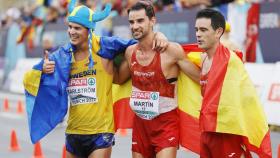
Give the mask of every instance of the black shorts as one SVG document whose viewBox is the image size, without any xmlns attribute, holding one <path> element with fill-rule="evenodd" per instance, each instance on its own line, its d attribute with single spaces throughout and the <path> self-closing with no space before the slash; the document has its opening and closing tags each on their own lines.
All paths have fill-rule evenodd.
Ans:
<svg viewBox="0 0 280 158">
<path fill-rule="evenodd" d="M 114 138 L 114 134 L 110 133 L 100 133 L 98 134 L 85 135 L 77 134 L 66 134 L 66 150 L 74 155 L 82 158 L 86 158 L 94 151 L 98 149 L 107 148 L 113 146 L 114 144 L 115 139 Z"/>
</svg>

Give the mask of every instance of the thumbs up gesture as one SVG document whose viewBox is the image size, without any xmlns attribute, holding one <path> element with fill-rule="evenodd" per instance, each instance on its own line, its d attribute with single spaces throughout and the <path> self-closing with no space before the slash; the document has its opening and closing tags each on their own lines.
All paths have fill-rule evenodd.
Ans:
<svg viewBox="0 0 280 158">
<path fill-rule="evenodd" d="M 54 61 L 50 61 L 49 58 L 49 52 L 47 51 L 45 51 L 44 56 L 43 71 L 43 73 L 50 74 L 54 72 L 55 64 L 55 62 Z"/>
</svg>

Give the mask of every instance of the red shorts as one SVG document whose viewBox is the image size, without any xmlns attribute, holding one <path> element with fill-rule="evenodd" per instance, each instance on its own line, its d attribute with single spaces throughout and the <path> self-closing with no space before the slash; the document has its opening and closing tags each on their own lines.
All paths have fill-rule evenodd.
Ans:
<svg viewBox="0 0 280 158">
<path fill-rule="evenodd" d="M 203 132 L 201 135 L 201 139 L 200 148 L 201 146 L 200 153 L 200 158 L 240 158 L 243 153 L 245 157 L 246 158 L 252 158 L 251 154 L 250 154 L 249 150 L 246 150 L 246 148 L 244 144 L 243 145 L 243 140 L 242 136 L 231 134 L 222 133 L 208 132 Z"/>
<path fill-rule="evenodd" d="M 132 138 L 132 151 L 135 152 L 142 154 L 145 158 L 151 158 L 155 157 L 156 153 L 165 148 L 170 147 L 175 147 L 177 148 L 179 144 L 179 121 L 178 116 L 177 109 L 161 114 L 157 117 L 152 120 L 144 120 L 137 116 L 135 116 L 134 120 Z"/>
</svg>

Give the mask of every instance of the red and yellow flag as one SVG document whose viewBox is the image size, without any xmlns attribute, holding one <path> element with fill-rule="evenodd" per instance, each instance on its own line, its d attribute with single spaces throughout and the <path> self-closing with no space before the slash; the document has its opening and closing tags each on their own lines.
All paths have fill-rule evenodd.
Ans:
<svg viewBox="0 0 280 158">
<path fill-rule="evenodd" d="M 267 124 L 265 115 L 254 86 L 247 73 L 242 62 L 238 56 L 220 44 L 216 51 L 211 68 L 208 74 L 208 82 L 206 87 L 201 109 L 200 118 L 200 126 L 203 131 L 209 131 L 223 133 L 229 133 L 244 136 L 244 140 L 249 150 L 257 153 L 260 157 L 267 158 L 271 157 L 271 149 L 268 124 Z"/>
</svg>

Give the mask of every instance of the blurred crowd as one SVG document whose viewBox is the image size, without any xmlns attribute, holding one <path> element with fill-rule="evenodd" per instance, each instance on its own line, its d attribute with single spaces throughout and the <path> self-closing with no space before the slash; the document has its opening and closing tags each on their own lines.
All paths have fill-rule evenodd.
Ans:
<svg viewBox="0 0 280 158">
<path fill-rule="evenodd" d="M 14 27 L 12 32 L 19 32 L 18 35 L 14 35 L 14 40 L 17 44 L 24 43 L 30 51 L 34 46 L 34 41 L 39 41 L 36 43 L 41 43 L 45 50 L 51 49 L 52 47 L 50 43 L 53 43 L 51 36 L 44 37 L 44 29 L 47 24 L 55 23 L 59 20 L 65 20 L 67 13 L 67 6 L 70 0 L 27 0 L 21 7 L 17 8 L 15 7 L 7 8 L 4 12 L 0 13 L 0 21 L 1 19 L 0 27 L 0 31 L 7 32 L 11 26 L 15 26 Z M 179 12 L 186 8 L 189 8 L 197 6 L 216 6 L 225 3 L 233 2 L 235 0 L 153 0 L 154 6 L 156 11 L 158 12 L 162 11 Z M 106 3 L 111 3 L 113 7 L 112 17 L 117 16 L 127 16 L 127 9 L 131 7 L 138 0 L 77 0 L 79 3 L 87 6 L 94 10 L 101 10 Z M 104 30 L 96 30 L 96 32 L 101 32 L 98 34 L 106 35 L 110 35 L 110 30 L 112 26 L 107 23 L 102 29 Z M 35 40 L 34 38 L 40 38 Z"/>
<path fill-rule="evenodd" d="M 19 8 L 10 8 L 5 12 L 0 12 L 1 16 L 0 30 L 2 28 L 9 27 L 12 21 L 16 21 L 22 26 L 20 27 L 25 27 L 29 25 L 38 25 L 46 23 L 51 23 L 55 22 L 60 17 L 65 17 L 67 14 L 67 5 L 70 0 L 28 0 L 24 5 Z M 182 10 L 197 6 L 218 6 L 225 3 L 235 2 L 239 3 L 250 2 L 273 1 L 277 0 L 151 0 L 154 4 L 155 9 L 157 12 L 164 11 L 173 11 L 178 12 Z M 105 3 L 111 3 L 113 6 L 114 15 L 118 15 L 123 16 L 127 15 L 127 9 L 134 4 L 138 0 L 78 0 L 80 4 L 86 5 L 94 10 L 99 9 L 103 7 Z"/>
<path fill-rule="evenodd" d="M 18 7 L 4 8 L 6 9 L 0 11 L 0 36 L 7 38 L 0 44 L 0 55 L 5 53 L 4 70 L 4 77 L 14 68 L 18 59 L 26 57 L 26 51 L 32 50 L 36 46 L 40 45 L 45 50 L 53 50 L 55 47 L 54 36 L 51 34 L 44 33 L 44 29 L 48 24 L 57 23 L 57 21 L 65 21 L 67 14 L 67 7 L 70 0 L 25 0 L 22 6 Z M 238 3 L 240 4 L 245 3 L 269 1 L 280 1 L 280 0 L 151 0 L 154 5 L 156 12 L 166 11 L 167 12 L 179 12 L 185 9 L 189 9 L 193 7 L 218 7 L 221 5 L 228 3 Z M 88 6 L 93 10 L 101 10 L 106 3 L 111 3 L 113 7 L 111 17 L 118 16 L 127 16 L 127 9 L 139 0 L 76 0 L 81 4 Z M 104 26 L 98 27 L 95 31 L 99 35 L 110 35 L 110 29 L 112 29 L 112 24 L 107 22 Z M 4 67 L 2 65 L 0 59 L 0 69 Z"/>
<path fill-rule="evenodd" d="M 48 23 L 54 23 L 60 18 L 65 18 L 67 14 L 67 5 L 70 0 L 27 0 L 25 4 L 19 8 L 11 7 L 13 8 L 7 8 L 4 12 L 0 12 L 0 19 L 1 21 L 0 26 L 0 30 L 9 27 L 13 22 L 17 22 L 22 30 L 25 30 L 25 34 L 29 31 L 27 27 L 34 26 L 44 25 Z M 154 4 L 155 9 L 157 12 L 164 11 L 179 12 L 186 9 L 198 6 L 207 7 L 219 6 L 219 5 L 232 2 L 240 3 L 251 2 L 274 1 L 278 0 L 151 0 Z M 113 6 L 113 16 L 127 16 L 127 9 L 134 4 L 138 0 L 77 0 L 80 4 L 84 4 L 94 10 L 101 9 L 105 3 L 111 3 Z M 19 42 L 24 39 L 18 39 Z"/>
<path fill-rule="evenodd" d="M 34 39 L 35 34 L 40 37 L 39 41 L 42 42 L 43 38 L 44 27 L 48 24 L 57 22 L 57 20 L 64 19 L 64 21 L 67 14 L 67 6 L 70 0 L 27 0 L 21 7 L 17 8 L 16 7 L 6 8 L 5 12 L 0 12 L 0 31 L 6 30 L 12 25 L 18 25 L 20 31 L 20 35 L 16 37 L 17 44 L 26 41 L 27 47 L 33 49 L 33 43 L 31 39 Z M 158 12 L 164 11 L 175 12 L 179 12 L 183 10 L 199 6 L 204 7 L 208 7 L 218 6 L 223 4 L 232 2 L 239 3 L 251 2 L 255 2 L 266 1 L 264 0 L 151 0 L 154 4 L 155 10 Z M 79 3 L 87 6 L 94 10 L 101 10 L 105 3 L 111 3 L 113 6 L 112 16 L 127 16 L 127 9 L 131 7 L 137 0 L 77 0 Z M 110 31 L 110 28 L 103 28 L 106 36 L 110 33 L 106 33 L 106 29 Z M 268 1 L 274 1 L 272 0 L 265 0 Z"/>
</svg>

